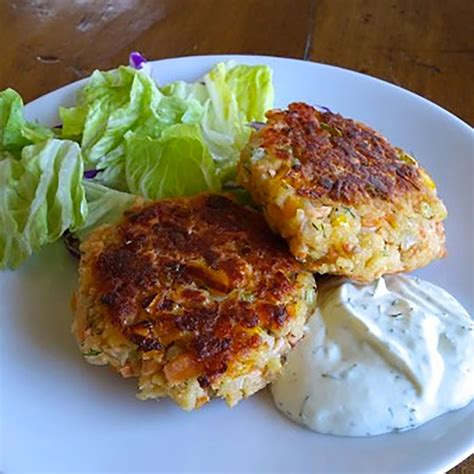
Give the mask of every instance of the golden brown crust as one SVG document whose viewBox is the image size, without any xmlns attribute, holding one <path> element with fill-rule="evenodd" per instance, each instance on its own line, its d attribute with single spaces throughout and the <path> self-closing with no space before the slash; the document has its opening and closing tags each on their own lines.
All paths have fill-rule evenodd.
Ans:
<svg viewBox="0 0 474 474">
<path fill-rule="evenodd" d="M 91 269 L 93 280 L 89 293 L 94 295 L 92 304 L 102 317 L 110 322 L 142 352 L 154 351 L 155 360 L 171 346 L 176 346 L 178 355 L 164 367 L 164 375 L 173 382 L 173 373 L 182 372 L 185 377 L 197 376 L 202 387 L 208 386 L 214 378 L 225 371 L 231 361 L 260 345 L 262 341 L 253 328 L 259 327 L 273 334 L 279 334 L 292 320 L 297 302 L 294 292 L 302 269 L 288 251 L 285 243 L 270 231 L 261 215 L 237 204 L 227 196 L 203 194 L 192 198 L 179 198 L 160 201 L 129 211 L 119 225 L 102 229 L 83 246 L 85 253 L 83 260 Z M 97 251 L 94 239 L 101 240 L 101 250 Z"/>
<path fill-rule="evenodd" d="M 415 163 L 404 160 L 400 156 L 400 151 L 394 147 L 382 136 L 365 125 L 331 112 L 323 112 L 303 103 L 291 103 L 286 110 L 274 110 L 267 113 L 268 123 L 252 138 L 252 146 L 265 148 L 266 153 L 288 164 L 286 181 L 294 187 L 301 196 L 315 199 L 326 198 L 347 204 L 354 204 L 369 198 L 374 199 L 390 200 L 395 196 L 411 191 L 418 191 L 422 187 L 419 171 Z"/>
<path fill-rule="evenodd" d="M 407 271 L 424 266 L 445 254 L 445 238 L 442 223 L 446 216 L 446 210 L 436 191 L 436 186 L 424 169 L 411 157 L 400 149 L 391 146 L 385 138 L 365 125 L 329 112 L 321 112 L 308 105 L 298 103 L 290 105 L 288 110 L 275 110 L 267 113 L 268 121 L 259 131 L 253 134 L 248 145 L 243 149 L 239 163 L 237 179 L 251 194 L 254 201 L 261 206 L 266 219 L 271 227 L 286 239 L 293 254 L 307 269 L 318 273 L 342 275 L 363 282 L 368 282 L 388 273 Z"/>
</svg>

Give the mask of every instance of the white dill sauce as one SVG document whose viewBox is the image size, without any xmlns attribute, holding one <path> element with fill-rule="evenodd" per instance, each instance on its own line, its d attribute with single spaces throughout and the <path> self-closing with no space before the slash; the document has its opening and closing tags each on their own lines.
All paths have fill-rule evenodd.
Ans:
<svg viewBox="0 0 474 474">
<path fill-rule="evenodd" d="M 345 279 L 335 279 L 322 283 L 318 288 L 318 308 L 308 323 L 308 330 L 304 338 L 290 354 L 282 376 L 272 386 L 272 394 L 277 407 L 287 416 L 317 432 L 351 436 L 368 436 L 413 428 L 445 412 L 465 406 L 474 398 L 474 327 L 472 319 L 462 306 L 443 289 L 419 279 L 400 275 L 383 277 L 371 285 L 361 285 Z"/>
</svg>

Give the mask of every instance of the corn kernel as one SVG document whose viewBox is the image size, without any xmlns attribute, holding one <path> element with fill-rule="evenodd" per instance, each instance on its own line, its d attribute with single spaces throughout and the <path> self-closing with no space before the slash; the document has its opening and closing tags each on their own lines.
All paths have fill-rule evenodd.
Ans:
<svg viewBox="0 0 474 474">
<path fill-rule="evenodd" d="M 331 219 L 331 223 L 334 227 L 341 226 L 345 226 L 349 224 L 348 218 L 344 215 L 337 215 Z"/>
<path fill-rule="evenodd" d="M 432 179 L 424 172 L 420 170 L 420 173 L 423 184 L 432 190 L 436 190 L 436 186 Z"/>
</svg>

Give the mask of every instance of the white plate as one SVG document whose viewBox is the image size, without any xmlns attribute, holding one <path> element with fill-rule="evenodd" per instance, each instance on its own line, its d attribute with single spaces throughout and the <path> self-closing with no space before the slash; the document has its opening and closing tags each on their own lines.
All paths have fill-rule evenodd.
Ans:
<svg viewBox="0 0 474 474">
<path fill-rule="evenodd" d="M 3 451 L 0 468 L 5 472 L 95 472 L 191 471 L 246 472 L 419 472 L 447 470 L 469 455 L 474 449 L 474 405 L 443 416 L 413 431 L 362 439 L 354 439 L 315 434 L 282 417 L 273 407 L 270 397 L 265 391 L 229 410 L 221 400 L 211 403 L 195 413 L 185 413 L 170 402 L 141 402 L 134 398 L 134 382 L 120 378 L 107 368 L 88 366 L 81 356 L 70 333 L 71 316 L 69 302 L 76 278 L 76 263 L 59 243 L 34 256 L 20 271 L 0 273 L 1 369 Z M 471 128 L 449 113 L 422 98 L 394 86 L 360 74 L 324 65 L 280 58 L 242 56 L 233 58 L 242 63 L 265 63 L 273 68 L 277 106 L 284 106 L 292 100 L 325 105 L 345 115 L 359 119 L 378 129 L 394 143 L 413 153 L 434 176 L 450 214 L 447 225 L 449 257 L 419 272 L 421 276 L 445 288 L 457 297 L 472 314 L 473 305 L 473 136 Z M 211 56 L 162 60 L 154 63 L 154 75 L 162 83 L 178 79 L 195 80 L 215 63 L 230 57 Z M 77 82 L 47 95 L 27 105 L 27 115 L 52 125 L 56 123 L 59 104 L 72 104 Z"/>
</svg>

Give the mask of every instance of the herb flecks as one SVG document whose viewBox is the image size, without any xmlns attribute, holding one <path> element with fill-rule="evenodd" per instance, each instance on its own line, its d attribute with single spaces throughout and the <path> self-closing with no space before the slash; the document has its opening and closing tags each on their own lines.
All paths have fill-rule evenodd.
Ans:
<svg viewBox="0 0 474 474">
<path fill-rule="evenodd" d="M 334 380 L 340 380 L 340 377 L 337 376 L 333 374 L 327 373 L 321 373 L 321 377 L 328 378 Z"/>
<path fill-rule="evenodd" d="M 102 354 L 102 351 L 93 349 L 91 349 L 83 354 L 85 355 L 83 356 L 88 357 L 94 357 L 99 355 Z"/>
<path fill-rule="evenodd" d="M 341 207 L 354 218 L 356 218 L 356 216 L 352 210 L 351 208 L 345 206 Z"/>
<path fill-rule="evenodd" d="M 301 406 L 301 408 L 299 414 L 299 418 L 303 420 L 303 416 L 306 405 L 311 395 L 307 394 Z"/>
<path fill-rule="evenodd" d="M 245 302 L 252 303 L 254 302 L 256 297 L 255 296 L 253 293 L 247 292 L 245 292 L 240 295 L 240 300 Z"/>
<path fill-rule="evenodd" d="M 348 376 L 358 365 L 359 364 L 355 363 L 353 365 L 342 370 L 337 373 L 321 373 L 321 377 L 328 378 L 332 380 L 338 380 L 338 381 L 346 379 Z"/>
<path fill-rule="evenodd" d="M 332 126 L 324 122 L 320 122 L 320 125 L 322 129 L 328 132 L 331 136 L 335 137 L 339 137 L 343 136 L 343 132 L 338 128 L 334 126 Z"/>
</svg>

